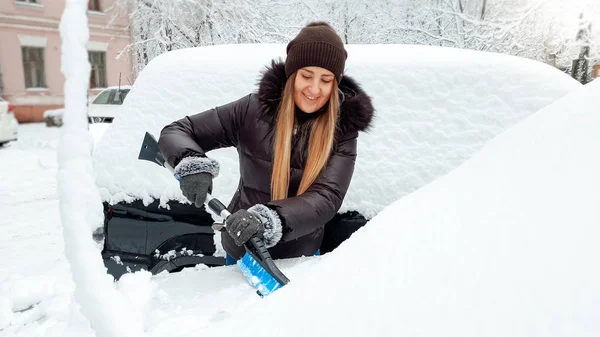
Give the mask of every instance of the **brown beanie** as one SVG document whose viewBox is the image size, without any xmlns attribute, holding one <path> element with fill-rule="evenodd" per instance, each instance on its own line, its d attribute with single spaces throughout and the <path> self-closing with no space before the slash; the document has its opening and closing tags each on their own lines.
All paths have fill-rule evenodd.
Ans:
<svg viewBox="0 0 600 337">
<path fill-rule="evenodd" d="M 300 32 L 287 46 L 287 56 L 285 64 L 286 78 L 299 69 L 308 66 L 316 66 L 324 68 L 332 72 L 339 83 L 345 68 L 345 61 L 348 56 L 341 39 L 330 25 L 324 22 L 313 22 L 304 27 Z"/>
</svg>

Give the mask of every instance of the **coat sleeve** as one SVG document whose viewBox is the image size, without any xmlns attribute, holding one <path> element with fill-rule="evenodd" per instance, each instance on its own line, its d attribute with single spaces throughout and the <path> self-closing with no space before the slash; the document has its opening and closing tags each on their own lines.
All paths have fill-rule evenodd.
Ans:
<svg viewBox="0 0 600 337">
<path fill-rule="evenodd" d="M 283 235 L 281 241 L 290 241 L 308 234 L 323 226 L 334 217 L 341 206 L 351 180 L 355 166 L 357 142 L 357 132 L 342 138 L 335 147 L 325 169 L 307 190 L 301 195 L 267 203 L 268 207 L 276 210 L 283 222 Z"/>
<path fill-rule="evenodd" d="M 226 147 L 237 146 L 239 139 L 239 132 L 247 113 L 252 95 L 248 95 L 236 101 L 191 116 L 187 116 L 168 125 L 162 129 L 159 139 L 159 149 L 170 166 L 174 167 L 184 158 L 192 156 L 195 157 L 204 157 L 206 152 L 215 149 Z"/>
</svg>

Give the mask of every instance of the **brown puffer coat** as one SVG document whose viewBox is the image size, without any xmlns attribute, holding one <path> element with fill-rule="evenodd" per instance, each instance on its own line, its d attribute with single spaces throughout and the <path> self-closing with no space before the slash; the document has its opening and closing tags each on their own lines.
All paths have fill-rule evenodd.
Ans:
<svg viewBox="0 0 600 337">
<path fill-rule="evenodd" d="M 232 213 L 240 209 L 247 209 L 256 204 L 263 204 L 276 211 L 282 221 L 282 240 L 269 250 L 274 259 L 313 255 L 319 248 L 323 238 L 324 226 L 340 208 L 352 177 L 355 164 L 358 132 L 367 130 L 375 112 L 370 98 L 355 81 L 345 75 L 339 86 L 341 93 L 341 110 L 333 152 L 325 169 L 306 192 L 299 196 L 295 196 L 302 176 L 306 153 L 296 145 L 292 149 L 289 195 L 294 197 L 271 202 L 270 189 L 273 153 L 274 121 L 286 80 L 284 63 L 274 61 L 260 80 L 258 93 L 249 94 L 234 102 L 176 121 L 163 129 L 159 141 L 159 147 L 169 164 L 174 167 L 186 156 L 203 156 L 210 150 L 226 147 L 236 147 L 239 154 L 240 172 L 240 182 L 228 208 Z M 222 232 L 222 243 L 227 253 L 237 259 L 244 255 L 244 247 L 238 247 L 228 233 Z"/>
</svg>

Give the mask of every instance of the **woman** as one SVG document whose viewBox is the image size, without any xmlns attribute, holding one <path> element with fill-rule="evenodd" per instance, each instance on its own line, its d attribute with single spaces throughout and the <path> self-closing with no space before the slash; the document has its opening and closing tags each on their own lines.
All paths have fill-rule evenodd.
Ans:
<svg viewBox="0 0 600 337">
<path fill-rule="evenodd" d="M 341 205 L 352 177 L 356 156 L 358 131 L 367 130 L 374 113 L 370 98 L 355 81 L 343 74 L 347 54 L 341 39 L 327 23 L 315 22 L 303 28 L 287 47 L 287 57 L 285 63 L 273 61 L 261 79 L 258 91 L 231 103 L 177 121 L 163 128 L 159 141 L 159 148 L 178 177 L 183 195 L 200 208 L 219 169 L 219 164 L 204 154 L 210 150 L 232 146 L 238 149 L 240 164 L 240 181 L 236 192 L 228 208 L 232 214 L 226 222 L 227 232 L 222 232 L 222 244 L 228 255 L 228 264 L 240 258 L 246 253 L 242 245 L 254 235 L 262 239 L 274 259 L 313 255 L 317 254 L 323 238 L 325 224 L 334 217 Z"/>
</svg>

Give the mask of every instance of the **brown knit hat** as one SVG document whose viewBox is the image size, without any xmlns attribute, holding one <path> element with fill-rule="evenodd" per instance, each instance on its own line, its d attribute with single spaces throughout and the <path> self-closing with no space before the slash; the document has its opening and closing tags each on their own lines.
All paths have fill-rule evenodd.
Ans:
<svg viewBox="0 0 600 337">
<path fill-rule="evenodd" d="M 344 71 L 347 54 L 341 39 L 330 25 L 324 22 L 313 22 L 304 27 L 300 32 L 287 46 L 287 56 L 285 64 L 286 78 L 299 69 L 308 66 L 316 66 L 324 68 L 332 72 L 335 76 L 339 84 Z"/>
</svg>

